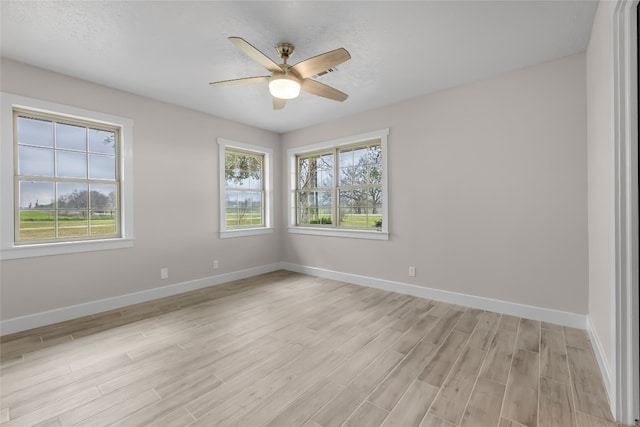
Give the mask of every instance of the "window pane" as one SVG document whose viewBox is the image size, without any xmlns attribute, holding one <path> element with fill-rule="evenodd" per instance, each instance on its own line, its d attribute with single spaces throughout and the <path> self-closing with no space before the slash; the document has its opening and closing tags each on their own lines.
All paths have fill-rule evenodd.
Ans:
<svg viewBox="0 0 640 427">
<path fill-rule="evenodd" d="M 86 210 L 63 210 L 58 212 L 58 237 L 80 237 L 88 235 L 88 219 Z"/>
<path fill-rule="evenodd" d="M 368 147 L 344 150 L 340 152 L 340 185 L 364 185 L 372 183 L 376 184 L 381 182 L 381 146 L 377 145 Z"/>
<path fill-rule="evenodd" d="M 340 221 L 340 225 L 343 226 L 350 226 L 352 225 L 352 221 L 353 215 L 352 208 L 341 208 L 339 209 Z"/>
<path fill-rule="evenodd" d="M 382 161 L 382 150 L 381 146 L 377 145 L 368 148 L 368 183 L 375 184 L 381 183 L 382 173 L 381 163 Z"/>
<path fill-rule="evenodd" d="M 263 202 L 262 198 L 264 194 L 260 191 L 225 191 L 226 206 L 225 219 L 226 226 L 230 228 L 239 227 L 245 227 L 254 225 L 262 225 L 264 222 L 262 206 Z"/>
<path fill-rule="evenodd" d="M 340 225 L 354 227 L 374 227 L 377 220 L 381 218 L 381 194 L 379 189 L 363 188 L 364 189 L 339 190 L 340 214 Z"/>
<path fill-rule="evenodd" d="M 106 154 L 115 155 L 115 143 L 116 139 L 115 136 L 115 132 L 93 129 L 88 129 L 89 145 L 89 151 L 95 153 L 99 153 Z"/>
<path fill-rule="evenodd" d="M 19 240 L 50 239 L 55 238 L 55 230 L 54 211 L 48 210 L 20 210 L 20 223 L 19 232 L 17 238 Z"/>
<path fill-rule="evenodd" d="M 89 154 L 89 178 L 94 179 L 105 179 L 114 180 L 116 175 L 115 170 L 115 156 L 103 156 L 99 155 Z"/>
<path fill-rule="evenodd" d="M 298 158 L 298 189 L 308 189 L 324 187 L 331 187 L 333 184 L 333 154 L 322 154 L 314 156 L 302 158 Z"/>
<path fill-rule="evenodd" d="M 90 187 L 90 208 L 95 211 L 99 210 L 103 211 L 112 210 L 117 208 L 117 189 L 116 185 L 100 184 L 92 184 Z"/>
<path fill-rule="evenodd" d="M 367 148 L 360 148 L 353 150 L 354 159 L 353 157 L 353 165 L 357 166 L 358 165 L 366 165 L 368 162 Z"/>
<path fill-rule="evenodd" d="M 55 125 L 56 133 L 56 147 L 59 148 L 75 150 L 86 151 L 87 147 L 86 142 L 86 127 L 77 126 L 58 123 Z"/>
<path fill-rule="evenodd" d="M 303 159 L 299 158 L 298 161 L 298 189 L 306 188 L 309 179 L 310 165 L 310 159 Z"/>
<path fill-rule="evenodd" d="M 245 194 L 248 200 L 250 200 L 250 208 L 253 209 L 261 209 L 262 205 L 262 192 L 246 192 L 243 194 Z"/>
<path fill-rule="evenodd" d="M 245 192 L 239 192 L 238 195 L 238 204 L 237 208 L 245 211 L 251 209 L 251 205 L 252 201 L 251 193 Z"/>
<path fill-rule="evenodd" d="M 250 187 L 250 178 L 248 174 L 249 173 L 241 172 L 239 176 L 235 178 L 233 185 L 234 188 L 247 189 L 251 188 Z"/>
<path fill-rule="evenodd" d="M 233 153 L 226 151 L 225 154 L 225 182 L 226 180 L 225 186 L 229 187 L 233 186 L 234 180 L 234 176 L 236 157 Z"/>
<path fill-rule="evenodd" d="M 61 151 L 56 151 L 57 170 L 56 176 L 60 177 L 77 178 L 87 178 L 87 173 L 86 154 L 84 153 Z"/>
<path fill-rule="evenodd" d="M 231 209 L 236 209 L 238 206 L 238 194 L 240 194 L 236 191 L 226 191 L 225 193 L 226 203 L 226 207 L 228 210 Z"/>
<path fill-rule="evenodd" d="M 317 164 L 318 162 L 316 158 L 310 159 L 309 166 L 308 174 L 307 175 L 307 179 L 303 185 L 305 186 L 301 188 L 310 189 L 318 187 L 318 166 Z"/>
<path fill-rule="evenodd" d="M 376 145 L 368 148 L 368 163 L 371 164 L 381 164 L 382 148 L 380 145 Z"/>
<path fill-rule="evenodd" d="M 354 189 L 350 190 L 339 190 L 340 204 L 340 225 L 344 225 L 354 227 L 366 227 L 370 226 L 368 205 L 369 206 L 368 189 Z"/>
<path fill-rule="evenodd" d="M 71 183 L 57 183 L 57 205 L 58 209 L 88 209 L 87 190 L 87 184 Z"/>
<path fill-rule="evenodd" d="M 54 194 L 54 182 L 37 182 L 21 181 L 19 184 L 19 205 L 20 209 L 53 209 L 55 197 Z"/>
<path fill-rule="evenodd" d="M 225 186 L 229 188 L 237 188 L 242 186 L 242 179 L 238 178 L 236 174 L 232 171 L 228 171 L 225 176 L 226 180 Z"/>
<path fill-rule="evenodd" d="M 238 202 L 239 192 L 235 191 L 225 191 L 226 205 L 225 221 L 227 227 L 237 227 L 239 219 L 238 216 Z M 231 153 L 226 153 L 225 158 L 225 164 L 226 186 L 235 186 L 236 178 L 236 155 Z"/>
<path fill-rule="evenodd" d="M 349 167 L 354 165 L 354 161 L 353 150 L 341 150 L 340 152 L 339 159 L 340 163 L 339 164 L 340 167 Z"/>
<path fill-rule="evenodd" d="M 318 187 L 332 187 L 333 183 L 333 170 L 321 170 L 318 174 Z"/>
<path fill-rule="evenodd" d="M 18 174 L 22 175 L 43 176 L 54 177 L 54 151 L 51 149 L 20 146 L 18 148 L 19 153 L 18 166 Z"/>
<path fill-rule="evenodd" d="M 117 211 L 115 210 L 104 210 L 100 211 L 91 211 L 91 220 L 90 233 L 92 236 L 101 235 L 107 235 L 114 234 L 118 231 L 116 225 Z"/>
<path fill-rule="evenodd" d="M 359 200 L 361 196 L 357 190 L 339 190 L 339 199 L 340 207 L 351 207 L 357 205 Z"/>
<path fill-rule="evenodd" d="M 375 209 L 369 208 L 367 211 L 368 217 L 368 221 L 367 226 L 370 227 L 380 228 L 382 225 L 382 217 L 380 209 Z"/>
<path fill-rule="evenodd" d="M 370 165 L 369 165 L 367 173 L 368 177 L 368 183 L 373 184 L 380 184 L 382 179 L 382 172 L 381 168 L 379 164 L 372 164 Z"/>
<path fill-rule="evenodd" d="M 320 167 L 323 169 L 333 170 L 333 154 L 325 154 L 320 157 Z"/>
<path fill-rule="evenodd" d="M 340 185 L 353 185 L 358 183 L 358 171 L 356 167 L 347 167 L 345 168 L 340 168 Z"/>
<path fill-rule="evenodd" d="M 37 145 L 47 147 L 53 147 L 53 124 L 51 121 L 22 117 L 18 117 L 17 122 L 18 144 Z"/>
<path fill-rule="evenodd" d="M 246 161 L 246 156 L 241 155 L 237 153 L 235 157 L 234 170 L 234 175 L 236 178 L 236 180 L 243 180 L 247 178 L 248 174 L 248 169 Z"/>
<path fill-rule="evenodd" d="M 251 224 L 254 225 L 261 225 L 263 222 L 262 215 L 262 211 L 260 210 L 255 210 L 255 209 L 251 211 Z"/>
<path fill-rule="evenodd" d="M 331 216 L 332 208 L 332 196 L 330 191 L 319 191 L 317 192 L 299 192 L 297 202 L 299 215 L 298 216 L 298 224 L 331 224 L 332 220 Z"/>
<path fill-rule="evenodd" d="M 376 214 L 381 211 L 382 205 L 382 192 L 381 188 L 369 188 L 367 191 L 367 206 L 373 209 L 373 213 Z"/>
<path fill-rule="evenodd" d="M 250 178 L 249 189 L 255 190 L 259 190 L 262 189 L 262 180 L 260 175 L 255 175 L 257 176 L 253 176 Z"/>
<path fill-rule="evenodd" d="M 238 214 L 236 210 L 229 212 L 226 213 L 226 226 L 229 228 L 236 228 L 238 225 Z"/>
<path fill-rule="evenodd" d="M 255 155 L 230 151 L 225 151 L 225 173 L 226 187 L 243 189 L 260 190 L 264 187 L 262 181 L 264 157 L 261 155 Z"/>
</svg>

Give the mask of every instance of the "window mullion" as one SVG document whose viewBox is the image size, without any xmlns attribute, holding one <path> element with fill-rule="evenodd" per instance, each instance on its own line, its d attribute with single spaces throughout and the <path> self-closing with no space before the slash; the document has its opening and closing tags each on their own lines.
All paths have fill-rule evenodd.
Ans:
<svg viewBox="0 0 640 427">
<path fill-rule="evenodd" d="M 334 176 L 332 189 L 333 205 L 333 209 L 334 213 L 332 222 L 333 228 L 338 228 L 340 220 L 339 213 L 339 193 L 338 188 L 340 180 L 339 171 L 339 149 L 335 147 L 333 155 L 334 156 L 333 167 L 334 168 L 333 175 Z"/>
<path fill-rule="evenodd" d="M 59 220 L 58 199 L 58 186 L 56 181 L 54 179 L 54 201 L 53 205 L 54 211 L 54 235 L 57 240 L 60 236 L 59 235 Z"/>
</svg>

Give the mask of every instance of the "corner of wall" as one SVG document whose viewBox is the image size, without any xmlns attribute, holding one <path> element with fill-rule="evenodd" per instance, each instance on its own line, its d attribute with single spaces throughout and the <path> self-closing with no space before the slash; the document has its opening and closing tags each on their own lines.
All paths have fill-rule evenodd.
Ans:
<svg viewBox="0 0 640 427">
<path fill-rule="evenodd" d="M 613 378 L 605 352 L 600 339 L 594 326 L 590 314 L 586 318 L 587 322 L 587 331 L 592 344 L 593 350 L 603 378 L 604 383 L 610 402 L 611 409 L 616 407 L 616 396 Z"/>
</svg>

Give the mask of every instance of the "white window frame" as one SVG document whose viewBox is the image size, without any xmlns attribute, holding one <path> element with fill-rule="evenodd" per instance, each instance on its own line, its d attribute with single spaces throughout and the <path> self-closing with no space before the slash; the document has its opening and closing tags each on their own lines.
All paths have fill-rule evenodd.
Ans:
<svg viewBox="0 0 640 427">
<path fill-rule="evenodd" d="M 2 204 L 0 208 L 0 260 L 64 254 L 134 247 L 133 195 L 133 120 L 126 118 L 3 92 L 0 95 L 0 121 L 1 125 L 0 160 L 0 184 Z M 121 237 L 73 241 L 21 243 L 15 244 L 15 187 L 14 183 L 16 150 L 13 114 L 15 109 L 28 110 L 59 117 L 98 123 L 119 128 L 120 133 L 119 160 L 120 182 L 120 223 Z"/>
<path fill-rule="evenodd" d="M 380 240 L 389 240 L 388 185 L 387 151 L 389 128 L 378 130 L 328 141 L 299 147 L 294 147 L 287 150 L 288 191 L 288 233 L 326 236 Z M 306 225 L 301 226 L 296 224 L 296 188 L 297 172 L 296 157 L 300 155 L 309 154 L 329 149 L 335 149 L 355 145 L 359 143 L 373 140 L 379 138 L 382 150 L 381 166 L 382 170 L 382 204 L 381 208 L 383 221 L 381 229 L 367 230 L 352 228 L 346 228 Z"/>
<path fill-rule="evenodd" d="M 267 147 L 236 141 L 225 138 L 218 138 L 219 150 L 219 215 L 220 229 L 219 236 L 221 239 L 268 234 L 274 233 L 273 220 L 273 179 L 272 166 L 273 150 Z M 225 166 L 225 153 L 227 148 L 258 154 L 264 156 L 264 198 L 263 202 L 264 216 L 264 225 L 254 227 L 232 228 L 227 228 L 226 223 L 226 200 L 225 193 L 226 189 Z"/>
</svg>

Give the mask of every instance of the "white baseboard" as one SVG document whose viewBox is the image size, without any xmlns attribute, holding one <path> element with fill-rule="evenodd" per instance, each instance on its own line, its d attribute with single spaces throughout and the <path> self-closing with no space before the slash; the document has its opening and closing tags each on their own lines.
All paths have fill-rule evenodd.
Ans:
<svg viewBox="0 0 640 427">
<path fill-rule="evenodd" d="M 598 364 L 601 372 L 604 383 L 609 399 L 613 413 L 615 414 L 616 402 L 616 390 L 607 359 L 601 342 L 592 322 L 591 316 L 587 315 L 587 331 L 589 335 L 596 358 Z"/>
<path fill-rule="evenodd" d="M 266 265 L 152 289 L 34 314 L 0 321 L 0 336 L 77 318 L 194 290 L 225 283 L 236 280 L 283 269 L 323 278 L 328 278 L 374 288 L 486 310 L 583 329 L 587 329 L 587 316 L 579 314 L 474 296 L 387 280 L 289 263 L 275 263 Z"/>
<path fill-rule="evenodd" d="M 282 268 L 292 271 L 323 278 L 328 278 L 360 285 L 444 302 L 462 305 L 479 309 L 517 316 L 576 328 L 587 329 L 586 315 L 579 314 L 540 307 L 509 302 L 482 297 L 458 293 L 409 284 L 340 272 L 290 263 L 282 263 Z"/>
<path fill-rule="evenodd" d="M 0 335 L 6 335 L 38 327 L 73 319 L 148 301 L 190 291 L 221 284 L 278 270 L 283 268 L 279 262 L 238 271 L 194 280 L 104 299 L 20 317 L 0 321 Z"/>
</svg>

